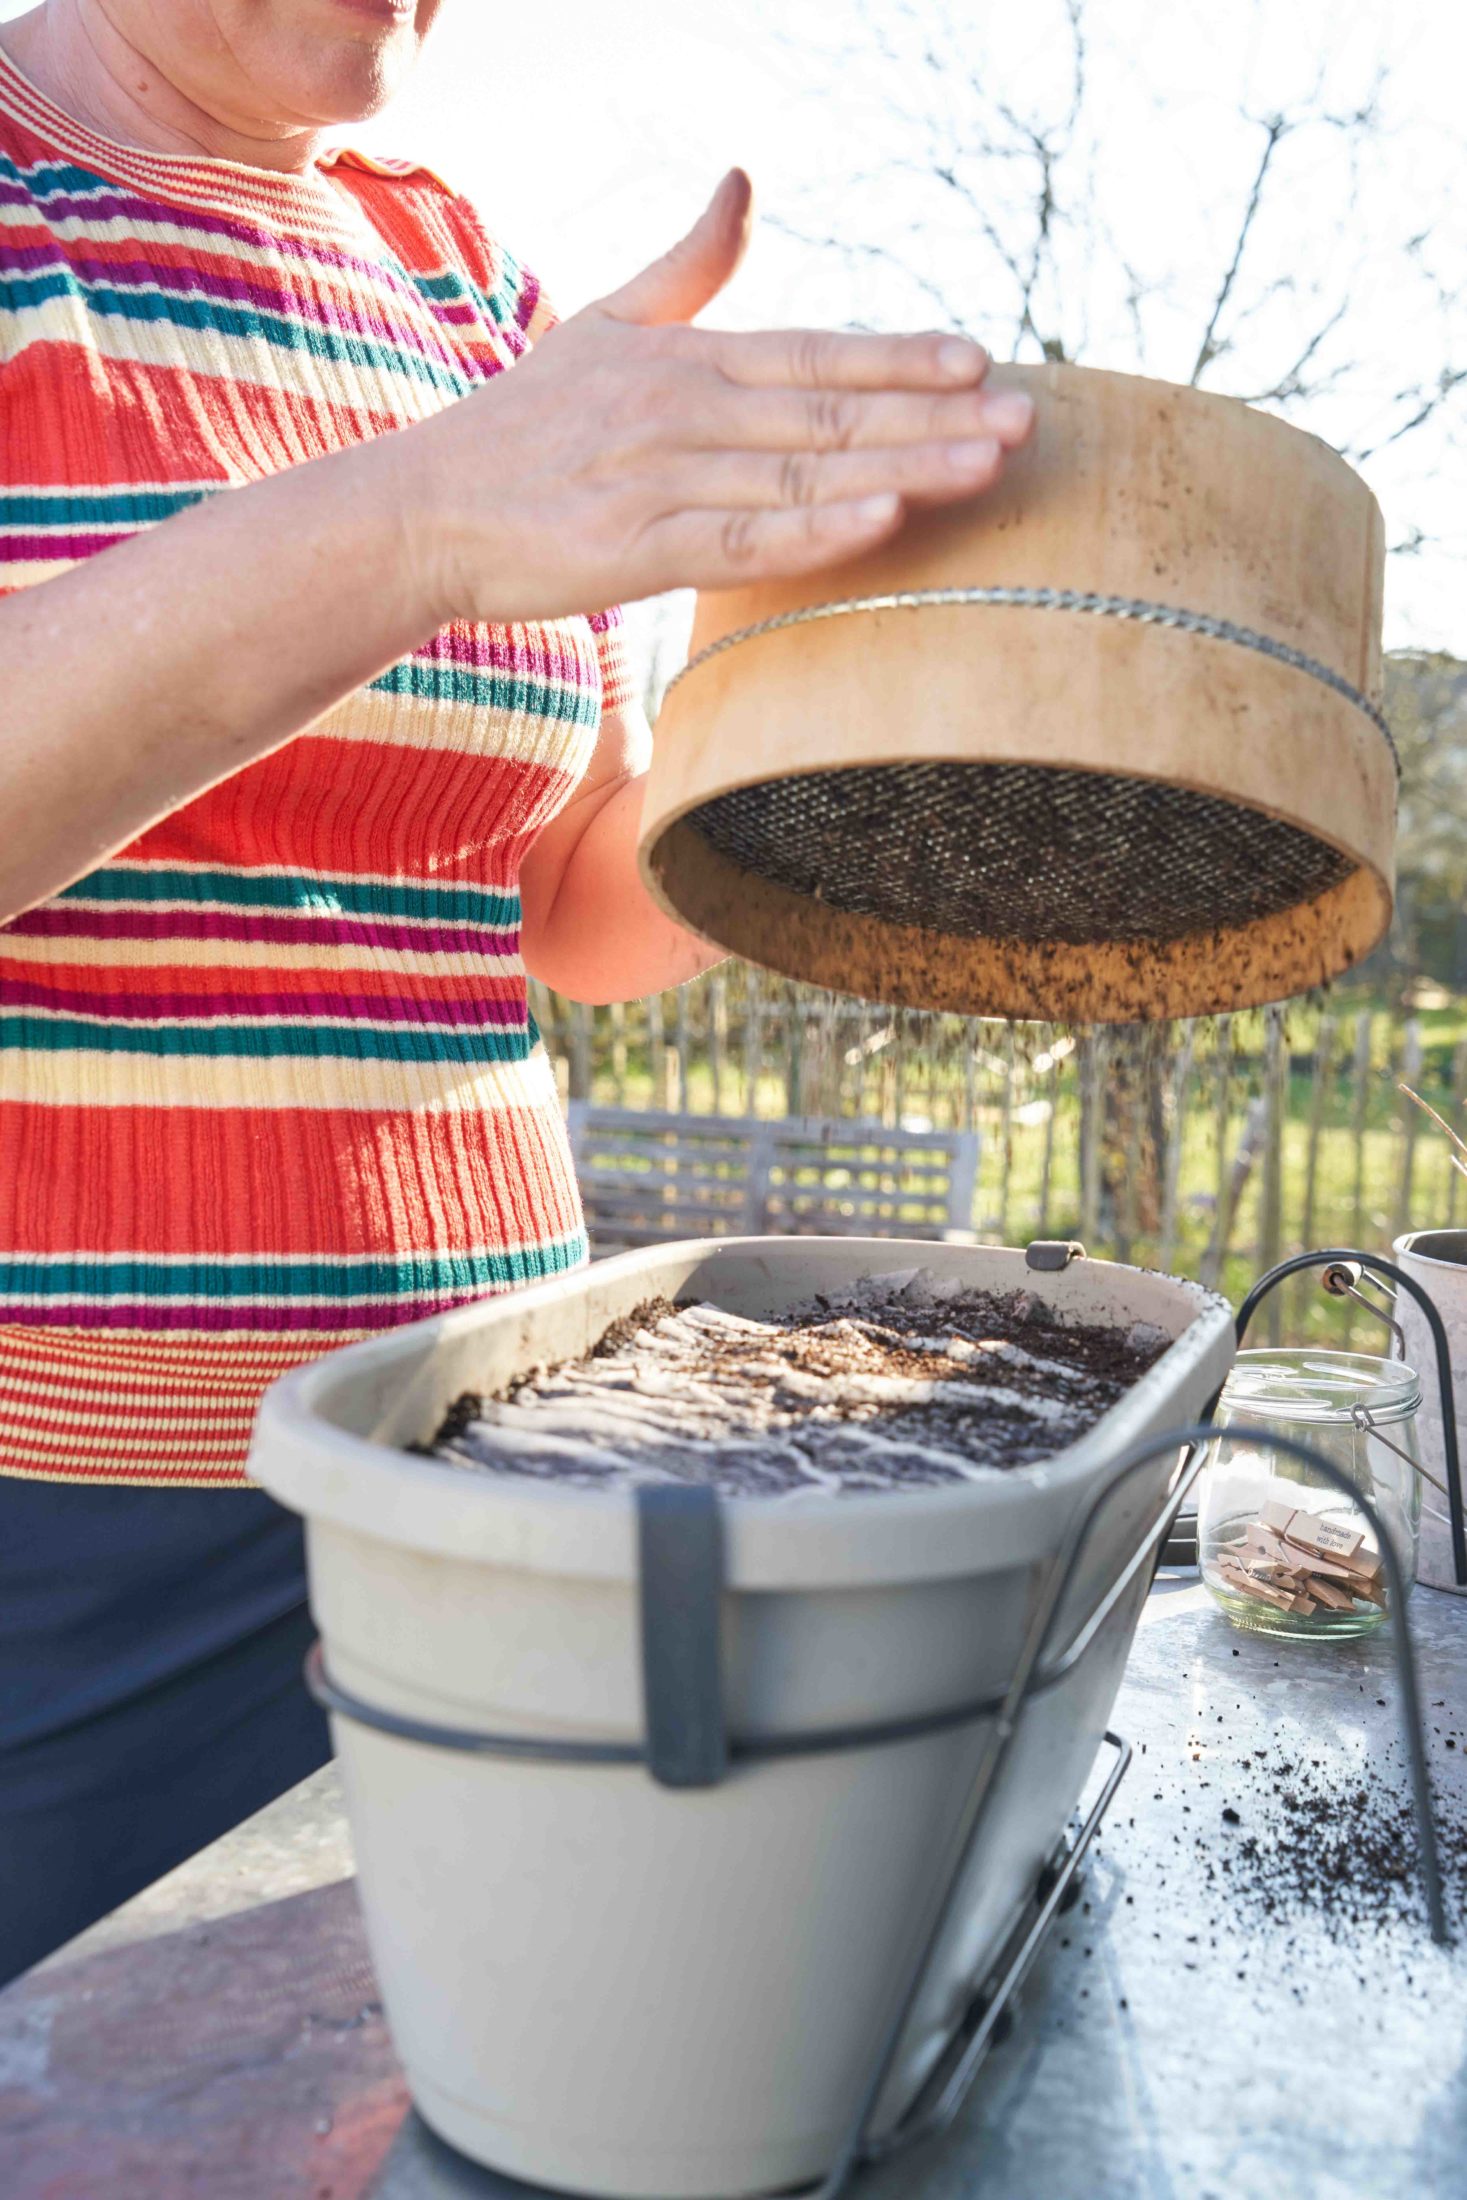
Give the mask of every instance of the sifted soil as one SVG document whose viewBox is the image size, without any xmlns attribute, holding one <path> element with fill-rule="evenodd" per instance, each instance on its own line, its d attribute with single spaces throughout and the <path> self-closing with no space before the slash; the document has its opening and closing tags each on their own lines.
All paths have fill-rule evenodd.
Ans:
<svg viewBox="0 0 1467 2200">
<path fill-rule="evenodd" d="M 737 1497 L 884 1491 L 958 1483 L 1047 1458 L 1078 1439 L 1159 1357 L 1171 1340 L 1160 1330 L 1060 1323 L 1035 1296 L 964 1292 L 919 1271 L 865 1281 L 841 1299 L 819 1298 L 780 1316 L 752 1320 L 703 1303 L 680 1306 L 653 1299 L 612 1325 L 585 1358 L 532 1372 L 489 1397 L 466 1393 L 451 1405 L 429 1449 L 457 1466 L 590 1487 L 660 1480 L 698 1480 Z"/>
<path fill-rule="evenodd" d="M 1322 1912 L 1344 1933 L 1355 1935 L 1425 1919 L 1416 1824 L 1410 1789 L 1402 1780 L 1363 1770 L 1357 1778 L 1342 1777 L 1337 1767 L 1286 1749 L 1264 1748 L 1239 1761 L 1219 1816 L 1229 1838 L 1221 1848 L 1199 1836 L 1198 1867 L 1208 1889 L 1224 1889 L 1237 1909 L 1276 1926 L 1302 1910 Z M 1467 1888 L 1467 1818 L 1460 1805 L 1438 1793 L 1434 1800 L 1440 1861 L 1449 1901 L 1459 1908 Z M 1444 1741 L 1449 1752 L 1459 1747 L 1455 1732 Z M 1399 1754 L 1393 1744 L 1385 1754 L 1393 1760 Z"/>
</svg>

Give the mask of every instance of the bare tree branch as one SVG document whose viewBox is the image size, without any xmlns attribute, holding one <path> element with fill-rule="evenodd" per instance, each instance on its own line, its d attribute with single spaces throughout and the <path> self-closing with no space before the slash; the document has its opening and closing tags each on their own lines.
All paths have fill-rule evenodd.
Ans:
<svg viewBox="0 0 1467 2200">
<path fill-rule="evenodd" d="M 798 229 L 777 213 L 765 216 L 766 224 L 791 242 L 826 250 L 833 245 L 849 260 L 889 266 L 936 307 L 948 326 L 960 331 L 965 325 L 965 316 L 959 307 L 937 283 L 926 276 L 893 248 L 880 243 L 858 238 L 831 239 L 814 237 Z"/>
<path fill-rule="evenodd" d="M 1265 133 L 1264 143 L 1236 236 L 1231 258 L 1220 282 L 1189 379 L 1194 388 L 1220 351 L 1216 338 L 1219 322 L 1230 300 L 1241 269 L 1244 254 L 1261 206 L 1270 168 L 1279 145 L 1291 126 L 1283 115 L 1274 115 L 1261 123 Z"/>
<path fill-rule="evenodd" d="M 1409 417 L 1373 444 L 1354 448 L 1352 455 L 1358 464 L 1415 433 L 1435 417 L 1467 382 L 1467 368 L 1443 368 L 1434 388 L 1427 392 L 1419 392 L 1408 398 L 1407 393 L 1399 393 L 1396 402 L 1414 402 L 1414 408 Z"/>
<path fill-rule="evenodd" d="M 863 34 L 828 50 L 846 78 L 858 70 L 880 125 L 861 142 L 876 148 L 846 180 L 839 224 L 779 222 L 792 242 L 839 252 L 873 297 L 909 297 L 1001 349 L 994 330 L 1010 314 L 1014 354 L 1065 361 L 1086 353 L 1090 322 L 1129 343 L 1129 363 L 1155 373 L 1158 340 L 1171 348 L 1196 281 L 1193 267 L 1155 264 L 1147 235 L 1136 231 L 1133 197 L 1109 201 L 1099 102 L 1115 52 L 1098 44 L 1086 0 L 1037 0 L 1047 15 L 1042 66 L 1017 75 L 976 50 L 977 10 L 953 0 L 855 0 Z M 1366 235 L 1389 125 L 1384 69 L 1341 98 L 1333 95 L 1340 73 L 1331 55 L 1301 92 L 1239 109 L 1254 138 L 1232 228 L 1201 291 L 1197 348 L 1187 347 L 1191 381 L 1310 418 L 1357 463 L 1427 432 L 1447 445 L 1457 419 L 1467 419 L 1462 279 L 1441 224 L 1424 224 L 1395 243 L 1386 270 L 1434 302 L 1442 325 L 1439 373 L 1403 373 L 1395 392 L 1379 392 L 1380 324 L 1372 309 L 1381 248 Z M 1327 247 L 1313 264 L 1290 251 L 1293 209 L 1311 205 Z M 1186 173 L 1188 146 L 1160 95 L 1152 103 L 1171 174 Z M 1209 213 L 1218 196 L 1215 169 L 1192 180 Z"/>
<path fill-rule="evenodd" d="M 1244 403 L 1284 403 L 1306 395 L 1314 396 L 1337 380 L 1345 370 L 1338 367 L 1318 377 L 1311 383 L 1306 383 L 1304 375 L 1329 337 L 1345 320 L 1349 311 L 1349 301 L 1344 299 L 1308 340 L 1293 362 L 1270 388 L 1243 397 Z"/>
</svg>

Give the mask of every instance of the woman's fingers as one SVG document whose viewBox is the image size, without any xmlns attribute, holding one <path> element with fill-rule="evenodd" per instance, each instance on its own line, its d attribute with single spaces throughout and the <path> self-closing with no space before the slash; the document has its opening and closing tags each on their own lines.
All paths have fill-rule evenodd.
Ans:
<svg viewBox="0 0 1467 2200">
<path fill-rule="evenodd" d="M 668 482 L 668 500 L 686 506 L 716 508 L 795 508 L 853 502 L 892 493 L 917 503 L 944 502 L 979 493 L 993 485 L 1002 469 L 1003 448 L 993 436 L 963 440 L 920 443 L 833 453 L 734 451 L 695 454 Z"/>
<path fill-rule="evenodd" d="M 848 561 L 896 534 L 907 506 L 977 497 L 999 480 L 1007 455 L 1031 434 L 1035 409 L 1026 391 L 990 381 L 987 352 L 966 338 L 798 330 L 721 335 L 680 325 L 716 295 L 737 264 L 748 229 L 748 179 L 734 171 L 687 237 L 630 283 L 548 335 L 519 367 L 421 430 L 444 455 L 430 467 L 443 517 L 444 600 L 491 619 L 553 616 L 579 603 L 645 596 L 672 587 L 725 587 L 761 577 L 795 577 Z"/>
<path fill-rule="evenodd" d="M 760 578 L 792 577 L 841 563 L 872 548 L 895 533 L 904 516 L 901 498 L 885 494 L 865 499 L 779 510 L 736 509 L 681 511 L 653 524 L 644 537 L 644 548 L 660 569 L 680 576 L 680 584 L 710 589 L 738 585 Z"/>
<path fill-rule="evenodd" d="M 794 387 L 815 390 L 949 390 L 976 387 L 987 373 L 991 360 L 982 345 L 952 334 L 888 335 L 822 330 L 784 330 L 742 334 L 711 331 L 690 332 L 686 342 L 690 357 L 717 369 L 730 380 L 752 387 Z"/>
<path fill-rule="evenodd" d="M 681 420 L 669 419 L 665 429 L 696 447 L 820 453 L 991 438 L 1007 449 L 1025 442 L 1033 426 L 1034 406 L 1025 391 L 981 387 L 943 395 L 929 393 L 759 389 L 729 391 L 726 386 L 704 393 Z"/>
<path fill-rule="evenodd" d="M 618 320 L 650 327 L 692 320 L 724 288 L 736 270 L 747 247 L 752 216 L 752 186 L 746 172 L 736 168 L 726 175 L 699 220 L 681 240 L 624 286 L 600 302 L 598 310 Z"/>
</svg>

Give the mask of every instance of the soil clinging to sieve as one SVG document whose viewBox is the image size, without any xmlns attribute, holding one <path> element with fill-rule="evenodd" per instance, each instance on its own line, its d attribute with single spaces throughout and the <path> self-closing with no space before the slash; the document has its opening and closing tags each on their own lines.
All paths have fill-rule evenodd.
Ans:
<svg viewBox="0 0 1467 2200">
<path fill-rule="evenodd" d="M 729 1496 L 777 1498 L 814 1492 L 836 1495 L 958 1484 L 1049 1457 L 1075 1441 L 1153 1365 L 1171 1339 L 1150 1324 L 1124 1328 L 1061 1322 L 1036 1295 L 970 1292 L 918 1271 L 863 1281 L 842 1297 L 821 1297 L 785 1313 L 755 1320 L 709 1305 L 651 1300 L 611 1325 L 586 1357 L 533 1371 L 487 1396 L 466 1393 L 450 1406 L 430 1448 L 434 1456 L 461 1467 L 588 1487 L 666 1480 L 709 1483 Z"/>
<path fill-rule="evenodd" d="M 1236 929 L 1315 901 L 1351 874 L 1351 861 L 1303 829 L 1219 797 L 1160 781 L 1034 765 L 930 761 L 840 768 L 762 781 L 708 799 L 688 822 L 714 849 L 756 879 L 767 879 L 834 910 L 956 937 L 1093 945 L 1104 942 L 1172 943 L 1215 928 Z"/>
</svg>

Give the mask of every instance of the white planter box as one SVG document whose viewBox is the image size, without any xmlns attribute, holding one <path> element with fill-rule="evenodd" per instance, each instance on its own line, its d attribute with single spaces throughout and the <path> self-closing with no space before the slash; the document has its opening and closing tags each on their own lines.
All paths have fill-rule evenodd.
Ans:
<svg viewBox="0 0 1467 2200">
<path fill-rule="evenodd" d="M 445 1725 L 540 1736 L 637 1740 L 643 1732 L 634 1500 L 630 1496 L 475 1476 L 394 1447 L 430 1435 L 454 1395 L 585 1350 L 614 1318 L 652 1295 L 704 1297 L 743 1313 L 771 1312 L 866 1275 L 920 1266 L 983 1289 L 1029 1288 L 1079 1319 L 1157 1323 L 1177 1341 L 1082 1441 L 1052 1460 L 980 1483 L 898 1494 L 725 1502 L 724 1691 L 733 1736 L 914 1716 L 1001 1690 L 1014 1666 L 1037 1575 L 1121 1451 L 1148 1433 L 1196 1418 L 1225 1376 L 1234 1350 L 1229 1309 L 1192 1284 L 1093 1261 L 1031 1276 L 1020 1252 L 871 1241 L 757 1239 L 654 1248 L 332 1354 L 276 1383 L 261 1408 L 250 1466 L 260 1483 L 307 1516 L 313 1605 L 333 1680 L 379 1707 Z M 590 1768 L 467 1756 L 393 1738 L 343 1719 L 336 1724 L 370 1939 L 398 2049 L 425 2118 L 463 2151 L 516 2176 L 576 2192 L 692 2199 L 773 2191 L 821 2176 L 850 2118 L 894 2000 L 929 1928 L 986 1727 L 977 1723 L 896 1745 L 738 1765 L 717 1788 L 671 1792 L 638 1767 Z M 1065 1681 L 1029 1702 L 995 1793 L 941 1959 L 909 2029 L 880 2114 L 890 2123 L 930 2068 L 1011 1914 L 1050 1857 L 1095 1758 L 1148 1583 L 1140 1573 Z M 1063 1645 L 1113 1581 L 1177 1464 L 1163 1456 L 1106 1512 L 1058 1620 Z"/>
</svg>

